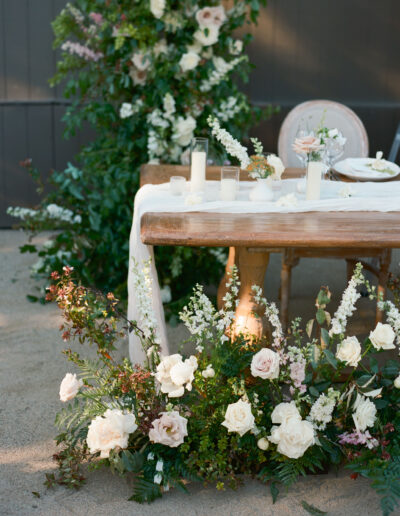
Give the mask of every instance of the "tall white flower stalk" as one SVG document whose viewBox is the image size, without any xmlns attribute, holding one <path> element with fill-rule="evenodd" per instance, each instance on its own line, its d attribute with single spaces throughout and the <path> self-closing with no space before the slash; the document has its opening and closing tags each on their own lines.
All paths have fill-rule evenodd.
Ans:
<svg viewBox="0 0 400 516">
<path fill-rule="evenodd" d="M 207 120 L 208 123 L 212 130 L 212 134 L 225 148 L 228 154 L 238 159 L 240 163 L 242 169 L 246 170 L 250 163 L 250 159 L 248 155 L 246 147 L 242 146 L 237 140 L 233 138 L 231 134 L 226 130 L 221 127 L 218 119 L 210 115 Z"/>
<path fill-rule="evenodd" d="M 358 286 L 364 283 L 365 279 L 362 273 L 362 265 L 358 263 L 345 291 L 344 290 L 340 304 L 332 319 L 331 323 L 330 336 L 344 334 L 347 326 L 347 319 L 352 315 L 355 310 L 355 305 L 357 301 L 362 295 L 357 290 Z"/>
<path fill-rule="evenodd" d="M 284 340 L 284 335 L 281 323 L 279 317 L 279 311 L 274 302 L 268 302 L 266 298 L 262 294 L 262 288 L 254 284 L 252 287 L 254 301 L 265 308 L 265 315 L 273 328 L 272 335 L 274 339 L 273 346 L 280 349 L 282 343 Z"/>
<path fill-rule="evenodd" d="M 396 335 L 396 341 L 398 346 L 400 346 L 400 312 L 392 302 L 388 300 L 384 301 L 380 300 L 378 303 L 378 308 L 386 312 L 387 320 L 392 327 Z"/>
<path fill-rule="evenodd" d="M 141 331 L 137 334 L 141 339 L 146 353 L 149 348 L 160 347 L 161 341 L 158 330 L 157 321 L 154 313 L 152 299 L 153 299 L 152 292 L 151 259 L 145 262 L 140 266 L 135 259 L 132 265 L 132 279 L 136 301 L 138 309 L 138 316 L 137 324 Z"/>
</svg>

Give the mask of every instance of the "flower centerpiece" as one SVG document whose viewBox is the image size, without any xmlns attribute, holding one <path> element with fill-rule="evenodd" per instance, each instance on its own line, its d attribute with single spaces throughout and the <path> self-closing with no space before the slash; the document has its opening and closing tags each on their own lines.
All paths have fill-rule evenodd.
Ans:
<svg viewBox="0 0 400 516">
<path fill-rule="evenodd" d="M 55 272 L 53 279 L 58 283 L 49 287 L 48 298 L 56 300 L 64 315 L 63 338 L 66 342 L 74 337 L 97 346 L 98 360 L 89 360 L 68 348 L 65 353 L 77 373 L 67 375 L 61 384 L 60 399 L 68 405 L 59 412 L 55 421 L 62 431 L 56 440 L 62 449 L 54 456 L 59 465 L 59 474 L 47 473 L 47 485 L 61 484 L 77 488 L 84 482 L 81 464 L 88 461 L 94 467 L 106 467 L 133 478 L 133 501 L 151 502 L 173 487 L 194 479 L 216 484 L 218 489 L 239 486 L 242 474 L 250 474 L 269 486 L 274 501 L 281 486 L 288 486 L 300 476 L 341 465 L 350 470 L 352 479 L 360 475 L 370 479 L 382 498 L 382 512 L 384 516 L 395 510 L 400 494 L 400 380 L 398 359 L 385 360 L 385 352 L 400 345 L 400 311 L 392 301 L 377 300 L 387 315 L 387 322 L 378 324 L 365 338 L 347 331 L 348 318 L 355 312 L 360 288 L 363 284 L 373 299 L 376 292 L 364 278 L 361 265 L 357 266 L 335 313 L 331 316 L 328 310 L 331 295 L 327 288 L 321 288 L 316 300 L 317 314 L 301 331 L 301 319 L 295 318 L 287 335 L 283 332 L 276 306 L 263 297 L 261 288 L 253 286 L 254 302 L 261 306 L 271 326 L 271 337 L 259 339 L 231 332 L 240 284 L 237 268 L 232 268 L 222 309 L 215 308 L 199 285 L 179 316 L 191 334 L 192 354 L 186 357 L 179 353 L 161 357 L 151 318 L 151 282 L 148 276 L 149 265 L 133 264 L 138 297 L 145 304 L 143 321 L 129 321 L 119 312 L 117 299 L 110 293 L 106 296 L 76 284 L 72 279 L 73 271 L 67 266 L 62 276 Z M 146 363 L 141 365 L 115 359 L 114 352 L 122 330 L 119 321 L 140 336 L 146 355 Z"/>
<path fill-rule="evenodd" d="M 241 168 L 248 171 L 250 177 L 257 180 L 257 186 L 251 191 L 249 196 L 251 201 L 271 201 L 273 198 L 273 193 L 270 184 L 271 179 L 280 180 L 285 167 L 279 157 L 273 154 L 264 155 L 263 144 L 256 138 L 250 138 L 255 150 L 255 155 L 249 156 L 245 147 L 232 137 L 228 131 L 222 128 L 217 118 L 210 116 L 207 121 L 212 130 L 212 134 L 225 148 L 228 154 L 236 158 L 240 162 Z"/>
</svg>

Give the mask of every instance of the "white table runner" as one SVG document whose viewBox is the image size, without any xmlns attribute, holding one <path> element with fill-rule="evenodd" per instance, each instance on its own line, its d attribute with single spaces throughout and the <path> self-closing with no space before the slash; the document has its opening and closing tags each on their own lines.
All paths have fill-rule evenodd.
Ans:
<svg viewBox="0 0 400 516">
<path fill-rule="evenodd" d="M 219 194 L 219 181 L 207 181 L 206 191 L 200 203 L 192 204 L 188 203 L 193 195 L 188 193 L 179 197 L 170 194 L 168 183 L 157 185 L 145 185 L 137 192 L 134 203 L 134 212 L 130 240 L 129 272 L 128 279 L 128 320 L 137 320 L 140 327 L 140 322 L 132 279 L 132 258 L 140 264 L 152 258 L 153 301 L 153 307 L 158 325 L 162 354 L 168 354 L 168 345 L 164 315 L 157 274 L 154 262 L 153 247 L 142 244 L 140 236 L 140 224 L 142 215 L 147 212 L 178 212 L 176 213 L 199 211 L 235 213 L 280 213 L 322 211 L 378 211 L 383 212 L 400 211 L 400 181 L 381 183 L 368 182 L 362 183 L 352 183 L 323 181 L 321 191 L 321 199 L 317 201 L 305 201 L 305 194 L 301 194 L 296 191 L 297 179 L 282 180 L 282 189 L 274 192 L 274 201 L 255 203 L 248 200 L 249 191 L 255 186 L 255 182 L 241 182 L 237 200 L 232 202 L 223 202 L 218 200 Z M 129 338 L 129 347 L 131 362 L 136 363 L 144 363 L 145 356 L 138 337 L 132 333 Z M 291 193 L 296 195 L 297 205 L 281 206 L 276 200 Z M 343 193 L 350 189 L 351 197 L 346 198 L 342 197 Z"/>
</svg>

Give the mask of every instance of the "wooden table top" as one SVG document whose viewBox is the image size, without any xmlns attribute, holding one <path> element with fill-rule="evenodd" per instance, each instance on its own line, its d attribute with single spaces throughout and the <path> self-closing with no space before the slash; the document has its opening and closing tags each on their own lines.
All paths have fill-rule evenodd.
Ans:
<svg viewBox="0 0 400 516">
<path fill-rule="evenodd" d="M 386 248 L 400 248 L 400 212 L 336 212 L 270 213 L 238 214 L 199 212 L 186 213 L 147 213 L 143 215 L 141 223 L 141 238 L 143 243 L 153 245 L 218 246 L 234 246 L 280 248 L 284 247 L 307 248 Z M 286 169 L 285 177 L 298 177 L 301 173 L 301 169 Z M 213 175 L 219 173 L 220 167 L 210 167 L 207 171 L 207 178 L 211 179 Z M 160 183 L 168 181 L 172 172 L 168 171 L 158 176 Z M 154 183 L 147 174 L 145 183 Z M 175 175 L 185 175 L 180 171 L 175 169 Z M 189 167 L 182 167 L 187 171 Z M 214 169 L 210 175 L 210 168 Z"/>
</svg>

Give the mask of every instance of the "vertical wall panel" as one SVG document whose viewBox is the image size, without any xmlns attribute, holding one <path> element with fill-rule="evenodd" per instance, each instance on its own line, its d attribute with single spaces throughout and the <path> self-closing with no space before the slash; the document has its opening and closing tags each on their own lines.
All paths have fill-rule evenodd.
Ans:
<svg viewBox="0 0 400 516">
<path fill-rule="evenodd" d="M 4 4 L 5 0 L 0 0 L 0 99 L 5 98 L 6 96 L 6 83 L 5 79 L 6 75 L 5 58 L 5 18 L 4 13 L 5 15 Z"/>
</svg>

